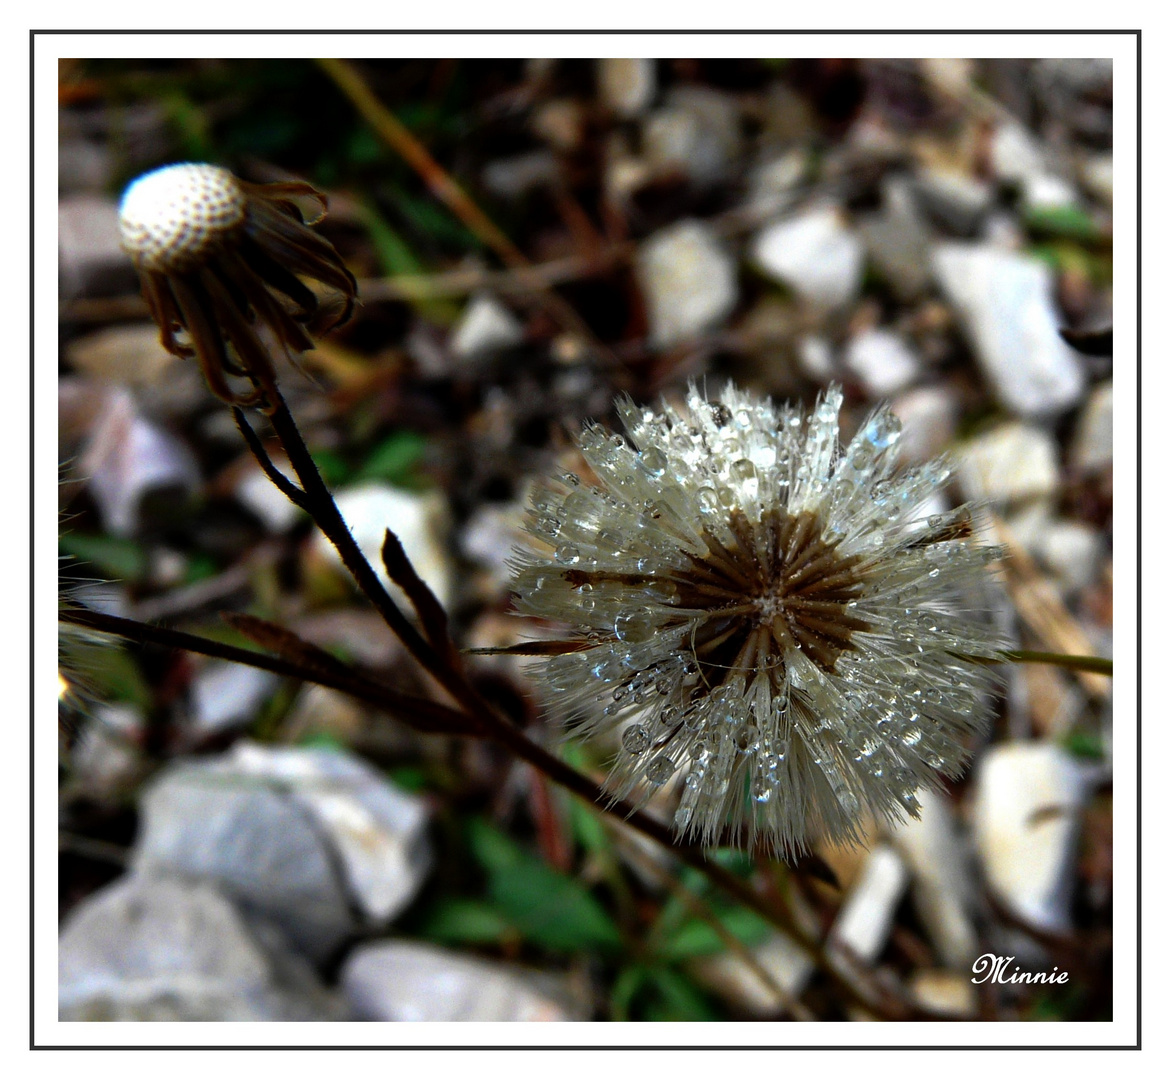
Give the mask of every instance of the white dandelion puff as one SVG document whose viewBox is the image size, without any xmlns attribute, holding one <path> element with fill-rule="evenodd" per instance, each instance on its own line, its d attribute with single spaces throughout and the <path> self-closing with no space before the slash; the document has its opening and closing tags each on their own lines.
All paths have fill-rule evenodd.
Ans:
<svg viewBox="0 0 1171 1080">
<path fill-rule="evenodd" d="M 838 443 L 841 390 L 832 387 L 809 412 L 774 405 L 730 386 L 711 402 L 692 387 L 684 408 L 642 409 L 627 399 L 617 405 L 630 441 L 592 425 L 581 436 L 581 452 L 599 481 L 596 487 L 568 474 L 541 487 L 533 499 L 527 530 L 552 549 L 552 556 L 519 556 L 514 587 L 519 612 L 574 626 L 575 646 L 544 661 L 538 679 L 552 715 L 586 736 L 621 731 L 619 752 L 606 786 L 615 797 L 642 801 L 669 782 L 679 789 L 674 828 L 682 840 L 712 844 L 732 831 L 790 858 L 820 839 L 857 843 L 866 813 L 890 822 L 918 812 L 915 791 L 961 773 L 971 735 L 986 729 L 996 674 L 989 664 L 1003 644 L 976 609 L 989 604 L 987 564 L 1001 553 L 976 541 L 970 507 L 926 517 L 920 507 L 950 476 L 944 461 L 902 471 L 896 467 L 900 422 L 886 406 L 874 411 L 844 450 Z"/>
</svg>

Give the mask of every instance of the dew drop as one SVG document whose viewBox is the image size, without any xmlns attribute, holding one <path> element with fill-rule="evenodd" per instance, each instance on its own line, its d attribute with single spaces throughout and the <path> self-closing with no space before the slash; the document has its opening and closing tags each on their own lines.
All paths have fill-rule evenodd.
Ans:
<svg viewBox="0 0 1171 1080">
<path fill-rule="evenodd" d="M 615 634 L 620 641 L 635 643 L 644 642 L 653 637 L 656 627 L 656 621 L 652 612 L 648 608 L 620 614 L 615 618 L 614 626 Z"/>
<path fill-rule="evenodd" d="M 557 549 L 555 557 L 558 562 L 568 565 L 573 565 L 579 563 L 581 558 L 579 549 L 575 546 L 566 544 Z"/>
<path fill-rule="evenodd" d="M 628 727 L 624 732 L 622 738 L 623 748 L 629 753 L 636 755 L 643 753 L 651 745 L 652 739 L 650 732 L 640 724 L 635 724 Z"/>
<path fill-rule="evenodd" d="M 643 466 L 655 477 L 661 476 L 666 470 L 668 463 L 664 454 L 658 449 L 652 446 L 641 452 L 640 456 Z"/>
<path fill-rule="evenodd" d="M 661 786 L 667 782 L 674 773 L 676 766 L 675 762 L 668 756 L 660 755 L 652 760 L 646 768 L 645 775 L 648 782 L 655 786 Z"/>
<path fill-rule="evenodd" d="M 901 425 L 899 421 L 891 412 L 883 410 L 877 413 L 869 421 L 864 430 L 864 438 L 875 448 L 881 450 L 892 446 L 898 439 L 901 433 Z"/>
<path fill-rule="evenodd" d="M 767 778 L 758 776 L 753 780 L 752 787 L 752 796 L 755 802 L 762 804 L 769 802 L 773 793 L 773 785 Z"/>
<path fill-rule="evenodd" d="M 755 746 L 759 735 L 759 730 L 754 724 L 747 724 L 740 728 L 736 733 L 733 740 L 740 751 L 747 751 Z"/>
<path fill-rule="evenodd" d="M 696 500 L 702 513 L 711 514 L 717 513 L 720 509 L 720 501 L 717 492 L 713 487 L 708 486 L 704 486 L 699 488 L 696 494 Z"/>
</svg>

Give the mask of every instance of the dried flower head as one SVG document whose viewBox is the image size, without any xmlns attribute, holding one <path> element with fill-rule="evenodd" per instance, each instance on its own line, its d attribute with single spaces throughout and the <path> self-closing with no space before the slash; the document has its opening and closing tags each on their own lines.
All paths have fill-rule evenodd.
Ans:
<svg viewBox="0 0 1171 1080">
<path fill-rule="evenodd" d="M 710 402 L 692 387 L 684 408 L 642 409 L 627 399 L 618 406 L 630 440 L 587 426 L 580 450 L 599 481 L 595 487 L 568 473 L 536 493 L 527 529 L 554 550 L 552 557 L 522 556 L 514 586 L 520 612 L 575 625 L 580 637 L 546 662 L 539 676 L 553 714 L 588 734 L 621 730 L 621 749 L 607 784 L 614 796 L 645 798 L 672 779 L 680 784 L 675 826 L 680 837 L 710 844 L 746 824 L 748 841 L 792 857 L 818 839 L 855 843 L 866 811 L 886 821 L 917 813 L 916 790 L 961 772 L 967 737 L 986 726 L 995 674 L 976 658 L 994 658 L 1000 643 L 973 609 L 987 597 L 985 564 L 1000 553 L 974 539 L 970 507 L 929 517 L 920 508 L 950 475 L 943 461 L 904 471 L 895 469 L 900 423 L 886 407 L 873 412 L 844 451 L 838 445 L 839 389 L 830 389 L 807 416 L 791 405 L 780 408 L 730 387 Z"/>
<path fill-rule="evenodd" d="M 136 179 L 124 194 L 119 211 L 123 246 L 135 263 L 152 317 L 160 327 L 163 346 L 175 356 L 197 356 L 211 390 L 228 404 L 248 406 L 276 400 L 270 354 L 257 329 L 263 323 L 289 356 L 314 347 L 309 330 L 319 330 L 320 300 L 302 279 L 315 280 L 337 294 L 342 307 L 325 328 L 342 323 L 351 315 L 357 284 L 331 244 L 308 227 L 325 215 L 326 198 L 305 183 L 249 184 L 225 169 L 207 164 L 176 164 L 159 169 Z M 315 201 L 320 211 L 307 223 L 296 199 Z M 254 387 L 241 393 L 229 386 L 227 375 L 245 377 Z M 191 344 L 181 344 L 174 334 L 185 330 Z"/>
</svg>

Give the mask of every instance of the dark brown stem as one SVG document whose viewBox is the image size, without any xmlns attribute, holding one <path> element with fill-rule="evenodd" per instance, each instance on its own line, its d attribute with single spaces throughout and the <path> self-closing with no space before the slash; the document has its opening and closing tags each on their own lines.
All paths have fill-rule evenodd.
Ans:
<svg viewBox="0 0 1171 1080">
<path fill-rule="evenodd" d="M 351 669 L 333 672 L 315 668 L 311 670 L 290 661 L 213 640 L 205 637 L 82 608 L 70 608 L 58 612 L 60 621 L 116 636 L 141 644 L 169 647 L 247 665 L 285 677 L 316 683 L 345 693 L 372 706 L 394 714 L 414 727 L 431 732 L 467 728 L 468 718 L 462 713 L 435 702 L 402 694 Z"/>
</svg>

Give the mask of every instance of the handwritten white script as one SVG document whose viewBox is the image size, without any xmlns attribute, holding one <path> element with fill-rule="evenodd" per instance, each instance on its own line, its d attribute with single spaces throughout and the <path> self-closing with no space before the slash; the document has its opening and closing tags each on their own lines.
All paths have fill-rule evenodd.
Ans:
<svg viewBox="0 0 1171 1080">
<path fill-rule="evenodd" d="M 1067 972 L 1061 971 L 1055 966 L 1052 972 L 1025 972 L 1016 967 L 1010 972 L 1006 969 L 1016 960 L 1014 956 L 1002 957 L 989 952 L 980 956 L 972 965 L 974 976 L 970 982 L 977 984 L 988 982 L 995 984 L 1040 983 L 1053 984 L 1065 984 L 1069 977 Z"/>
</svg>

